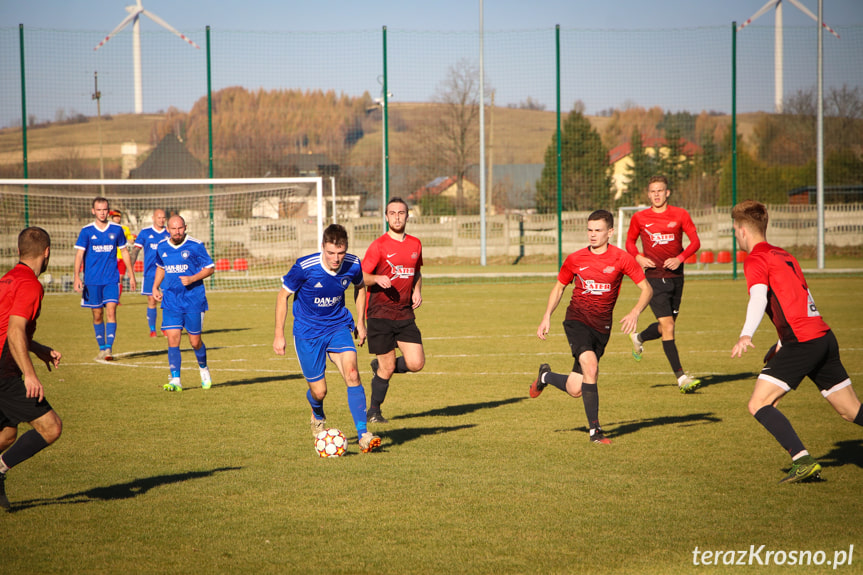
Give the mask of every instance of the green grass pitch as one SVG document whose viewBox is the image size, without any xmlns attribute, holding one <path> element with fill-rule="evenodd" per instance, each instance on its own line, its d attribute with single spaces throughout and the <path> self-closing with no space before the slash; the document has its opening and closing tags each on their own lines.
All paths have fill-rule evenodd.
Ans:
<svg viewBox="0 0 863 575">
<path fill-rule="evenodd" d="M 821 483 L 777 485 L 790 459 L 748 412 L 746 405 L 763 353 L 776 337 L 766 317 L 754 339 L 757 349 L 734 361 L 729 357 L 746 313 L 745 280 L 688 280 L 676 336 L 685 369 L 705 382 L 696 395 L 680 396 L 658 342 L 648 342 L 642 363 L 632 361 L 628 338 L 616 330 L 600 363 L 600 417 L 613 446 L 589 444 L 582 403 L 550 387 L 536 400 L 526 394 L 541 361 L 564 373 L 572 363 L 561 324 L 564 302 L 555 313 L 548 342 L 535 336 L 552 283 L 427 285 L 418 318 L 428 359 L 422 373 L 394 376 L 384 410 L 391 423 L 372 427 L 384 440 L 379 453 L 359 454 L 343 383 L 331 363 L 328 368 L 330 391 L 325 403 L 329 424 L 343 430 L 351 442 L 349 456 L 324 461 L 316 456 L 308 426 L 307 388 L 290 345 L 287 357 L 276 357 L 271 349 L 275 292 L 212 293 L 204 332 L 214 384 L 207 392 L 198 387 L 196 363 L 184 338 L 184 393 L 162 392 L 167 377 L 166 340 L 148 338 L 143 297 L 124 294 L 113 364 L 97 363 L 89 312 L 78 307 L 77 295 L 47 296 L 36 338 L 64 353 L 61 368 L 51 373 L 39 366 L 49 399 L 65 423 L 59 442 L 11 471 L 6 484 L 14 512 L 1 514 L 0 563 L 4 573 L 647 573 L 742 572 L 739 566 L 694 567 L 693 550 L 740 551 L 764 545 L 766 550 L 825 552 L 826 559 L 854 544 L 853 563 L 834 572 L 859 572 L 863 561 L 863 429 L 840 419 L 807 380 L 780 405 L 823 468 Z M 837 335 L 844 362 L 860 394 L 863 386 L 862 278 L 810 278 L 811 289 L 822 313 Z M 627 280 L 615 314 L 617 320 L 634 304 L 637 290 Z M 366 390 L 371 377 L 368 351 L 358 353 Z M 789 572 L 788 565 L 758 567 L 758 573 Z M 647 309 L 638 326 L 643 329 L 653 317 Z"/>
</svg>

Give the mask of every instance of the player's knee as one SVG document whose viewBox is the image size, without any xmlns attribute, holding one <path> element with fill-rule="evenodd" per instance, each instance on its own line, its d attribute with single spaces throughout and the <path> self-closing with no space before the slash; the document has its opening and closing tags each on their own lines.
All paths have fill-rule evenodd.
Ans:
<svg viewBox="0 0 863 575">
<path fill-rule="evenodd" d="M 749 412 L 753 417 L 757 414 L 759 410 L 766 406 L 770 404 L 763 401 L 755 397 L 749 399 L 748 408 Z"/>
<path fill-rule="evenodd" d="M 14 443 L 17 437 L 17 427 L 6 427 L 0 428 L 0 452 L 4 451 Z"/>
<path fill-rule="evenodd" d="M 41 424 L 37 430 L 38 432 L 49 445 L 55 442 L 62 435 L 62 420 L 53 412 L 51 412 L 52 416 Z"/>
<path fill-rule="evenodd" d="M 410 361 L 406 361 L 406 365 L 407 369 L 411 372 L 417 372 L 423 369 L 425 362 L 424 357 L 421 358 L 413 359 Z"/>
</svg>

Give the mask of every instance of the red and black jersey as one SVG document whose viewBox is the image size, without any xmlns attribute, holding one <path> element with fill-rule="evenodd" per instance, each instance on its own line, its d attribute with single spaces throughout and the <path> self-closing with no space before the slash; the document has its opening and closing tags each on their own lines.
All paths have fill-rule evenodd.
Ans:
<svg viewBox="0 0 863 575">
<path fill-rule="evenodd" d="M 751 289 L 754 285 L 763 284 L 768 286 L 768 303 L 766 312 L 774 324 L 780 340 L 784 343 L 809 341 L 824 335 L 830 328 L 822 318 L 815 304 L 802 271 L 796 259 L 784 249 L 771 245 L 766 242 L 761 242 L 754 247 L 744 262 L 744 271 L 747 281 L 747 289 Z"/>
<path fill-rule="evenodd" d="M 7 340 L 9 319 L 12 314 L 27 319 L 26 330 L 28 345 L 32 341 L 36 328 L 36 321 L 40 314 L 44 290 L 36 275 L 30 267 L 20 262 L 0 279 L 0 351 L 0 377 L 16 377 L 22 374 L 9 349 Z"/>
<path fill-rule="evenodd" d="M 653 261 L 657 267 L 645 269 L 646 278 L 668 278 L 683 275 L 683 265 L 674 270 L 663 268 L 663 262 L 672 257 L 677 257 L 683 262 L 700 248 L 700 241 L 694 224 L 688 212 L 683 208 L 667 205 L 664 211 L 656 212 L 651 208 L 635 213 L 631 220 L 627 235 L 626 246 L 627 252 L 635 257 L 638 253 L 637 240 L 641 236 L 643 255 Z M 689 238 L 689 245 L 683 250 L 683 234 Z"/>
<path fill-rule="evenodd" d="M 610 333 L 614 307 L 619 294 L 623 276 L 627 275 L 637 284 L 645 279 L 644 272 L 632 256 L 615 246 L 609 245 L 603 254 L 595 254 L 587 247 L 570 254 L 566 259 L 558 275 L 558 281 L 564 285 L 573 284 L 573 291 L 570 303 L 566 311 L 566 320 L 576 320 L 604 334 Z"/>
<path fill-rule="evenodd" d="M 397 321 L 415 318 L 412 302 L 412 293 L 416 282 L 420 276 L 420 269 L 423 263 L 421 241 L 417 238 L 406 233 L 402 241 L 397 240 L 385 233 L 370 244 L 362 261 L 362 268 L 365 273 L 377 275 L 385 275 L 390 278 L 393 287 L 384 289 L 377 285 L 368 285 L 369 297 L 366 316 L 370 318 L 387 319 Z"/>
</svg>

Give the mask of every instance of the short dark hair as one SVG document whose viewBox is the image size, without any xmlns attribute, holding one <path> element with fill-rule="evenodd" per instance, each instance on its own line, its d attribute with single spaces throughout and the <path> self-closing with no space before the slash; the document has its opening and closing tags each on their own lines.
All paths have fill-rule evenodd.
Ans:
<svg viewBox="0 0 863 575">
<path fill-rule="evenodd" d="M 603 220 L 607 223 L 608 230 L 614 228 L 614 218 L 612 213 L 607 210 L 601 210 L 603 209 L 592 212 L 588 217 L 588 222 L 592 221 Z"/>
<path fill-rule="evenodd" d="M 324 230 L 322 240 L 322 245 L 325 244 L 330 243 L 336 246 L 348 246 L 348 237 L 346 229 L 341 224 L 331 224 Z"/>
<path fill-rule="evenodd" d="M 408 206 L 407 202 L 400 197 L 396 196 L 391 198 L 390 198 L 386 205 L 385 210 L 385 214 L 386 212 L 386 207 L 387 209 L 390 204 L 396 203 L 400 203 L 404 205 L 406 210 L 408 210 Z"/>
<path fill-rule="evenodd" d="M 50 236 L 44 229 L 35 226 L 26 228 L 19 233 L 18 240 L 18 245 L 19 257 L 24 258 L 28 258 L 37 257 L 43 253 L 46 248 L 50 247 L 51 243 Z"/>
<path fill-rule="evenodd" d="M 754 228 L 763 235 L 766 235 L 769 218 L 765 205 L 755 200 L 744 200 L 733 207 L 732 212 L 732 220 L 739 226 L 748 225 Z"/>
<path fill-rule="evenodd" d="M 104 197 L 100 196 L 98 196 L 93 200 L 92 205 L 93 209 L 97 203 L 101 203 L 103 202 L 107 204 L 109 206 L 110 204 L 108 199 Z"/>
</svg>

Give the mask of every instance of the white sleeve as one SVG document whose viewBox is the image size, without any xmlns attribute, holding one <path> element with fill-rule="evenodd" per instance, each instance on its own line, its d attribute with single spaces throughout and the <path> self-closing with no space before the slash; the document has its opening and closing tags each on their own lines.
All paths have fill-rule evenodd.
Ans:
<svg viewBox="0 0 863 575">
<path fill-rule="evenodd" d="M 768 286 L 765 284 L 754 284 L 750 290 L 750 297 L 747 309 L 746 319 L 740 337 L 747 336 L 752 337 L 757 329 L 765 313 L 768 301 L 767 300 Z"/>
</svg>

